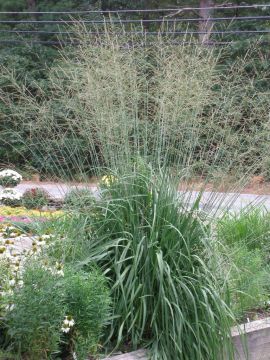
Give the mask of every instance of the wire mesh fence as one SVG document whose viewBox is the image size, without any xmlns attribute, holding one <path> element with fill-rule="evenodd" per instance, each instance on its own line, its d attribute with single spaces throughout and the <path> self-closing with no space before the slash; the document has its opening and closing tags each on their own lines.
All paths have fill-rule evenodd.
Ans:
<svg viewBox="0 0 270 360">
<path fill-rule="evenodd" d="M 159 9 L 126 9 L 106 11 L 99 10 L 79 11 L 38 11 L 16 12 L 12 11 L 0 12 L 0 46 L 24 44 L 69 45 L 76 45 L 80 42 L 74 29 L 78 24 L 83 26 L 85 33 L 91 42 L 97 36 L 105 35 L 104 25 L 108 31 L 112 30 L 121 34 L 141 36 L 151 39 L 157 36 L 167 37 L 176 43 L 195 42 L 214 45 L 232 44 L 236 42 L 250 40 L 263 44 L 270 42 L 270 4 L 252 5 L 228 5 L 204 7 L 202 12 L 200 7 L 190 7 Z"/>
</svg>

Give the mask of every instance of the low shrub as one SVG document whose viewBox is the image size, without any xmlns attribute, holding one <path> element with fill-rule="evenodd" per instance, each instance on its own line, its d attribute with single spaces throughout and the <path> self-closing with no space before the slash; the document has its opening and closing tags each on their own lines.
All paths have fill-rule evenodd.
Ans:
<svg viewBox="0 0 270 360">
<path fill-rule="evenodd" d="M 21 203 L 21 197 L 22 197 L 20 193 L 14 189 L 10 188 L 4 188 L 0 193 L 0 204 L 3 205 L 7 206 L 16 207 L 20 205 Z"/>
<path fill-rule="evenodd" d="M 75 210 L 75 209 L 79 210 L 88 209 L 94 206 L 96 200 L 91 190 L 85 188 L 79 189 L 81 188 L 77 188 L 73 189 L 67 193 L 64 199 L 64 204 L 65 208 Z"/>
<path fill-rule="evenodd" d="M 86 359 L 87 355 L 91 354 L 93 355 L 97 353 L 100 337 L 109 314 L 109 307 L 110 303 L 109 298 L 109 294 L 104 277 L 100 273 L 99 271 L 91 269 L 91 271 L 87 273 L 81 271 L 76 273 L 72 271 L 66 274 L 67 280 L 65 284 L 66 301 L 68 309 L 68 314 L 71 314 L 75 320 L 74 334 L 73 338 L 69 338 L 71 347 L 74 343 L 74 350 L 78 358 L 84 360 Z"/>
<path fill-rule="evenodd" d="M 228 245 L 231 246 L 242 244 L 246 246 L 248 250 L 261 249 L 270 249 L 270 214 L 267 212 L 262 212 L 261 209 L 253 208 L 249 210 L 244 210 L 238 214 L 231 214 L 227 215 L 218 221 L 217 226 L 217 233 L 219 241 Z"/>
<path fill-rule="evenodd" d="M 269 266 L 270 232 L 270 218 L 269 213 L 263 212 L 258 208 L 252 208 L 250 209 L 245 209 L 238 214 L 228 214 L 222 218 L 217 223 L 217 235 L 219 242 L 224 247 L 223 251 L 227 260 L 225 266 L 228 266 L 230 302 L 234 313 L 237 317 L 242 317 L 247 311 L 264 306 L 265 302 L 269 299 L 269 282 L 270 270 Z"/>
<path fill-rule="evenodd" d="M 61 356 L 67 356 L 75 352 L 78 360 L 83 360 L 89 355 L 94 355 L 97 351 L 99 339 L 102 333 L 102 329 L 108 316 L 109 308 L 109 296 L 104 277 L 95 269 L 88 273 L 81 271 L 75 272 L 71 269 L 64 270 L 64 276 L 59 270 L 59 264 L 55 267 L 46 267 L 36 264 L 27 267 L 23 277 L 24 285 L 15 291 L 11 297 L 14 307 L 6 313 L 4 321 L 7 328 L 8 350 L 19 356 L 23 356 L 29 359 L 46 359 L 56 355 Z"/>
<path fill-rule="evenodd" d="M 22 197 L 22 204 L 25 208 L 30 209 L 39 209 L 43 207 L 44 206 L 48 205 L 50 198 L 50 197 L 49 193 L 45 190 L 41 188 L 33 188 L 24 192 L 23 196 Z"/>
<path fill-rule="evenodd" d="M 67 308 L 62 295 L 62 288 L 52 275 L 40 267 L 28 268 L 23 277 L 24 282 L 24 286 L 18 290 L 10 298 L 10 302 L 14 303 L 14 308 L 6 314 L 4 321 L 8 330 L 8 335 L 9 345 L 8 350 L 19 356 L 25 356 L 30 359 L 47 358 L 48 354 L 56 353 L 60 353 L 61 332 L 60 332 L 62 321 L 67 312 Z"/>
<path fill-rule="evenodd" d="M 13 170 L 5 169 L 7 170 L 4 170 L 0 171 L 0 185 L 4 187 L 11 187 L 16 186 L 21 182 L 22 178 L 22 177 L 20 174 Z"/>
<path fill-rule="evenodd" d="M 230 265 L 229 278 L 229 284 L 230 300 L 233 311 L 237 318 L 241 318 L 247 311 L 266 306 L 265 302 L 269 300 L 269 292 L 270 288 L 269 284 L 270 268 L 265 264 L 263 251 L 259 249 L 249 250 L 246 245 L 236 244 L 228 249 L 228 260 Z"/>
</svg>

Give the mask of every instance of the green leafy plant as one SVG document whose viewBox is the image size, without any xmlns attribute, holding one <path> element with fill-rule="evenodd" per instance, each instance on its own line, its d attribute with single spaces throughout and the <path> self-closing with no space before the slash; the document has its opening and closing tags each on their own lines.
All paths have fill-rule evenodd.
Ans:
<svg viewBox="0 0 270 360">
<path fill-rule="evenodd" d="M 217 223 L 217 235 L 220 241 L 226 244 L 231 246 L 238 245 L 245 245 L 249 251 L 253 251 L 254 249 L 267 250 L 269 251 L 270 247 L 269 243 L 270 239 L 270 215 L 267 211 L 263 211 L 259 208 L 252 207 L 252 208 L 243 210 L 238 214 L 229 214 L 221 218 Z"/>
<path fill-rule="evenodd" d="M 4 320 L 7 331 L 8 346 L 7 350 L 11 351 L 18 356 L 25 356 L 33 360 L 38 358 L 47 359 L 54 355 L 69 354 L 75 351 L 79 360 L 84 360 L 88 355 L 96 353 L 99 339 L 102 333 L 103 327 L 108 317 L 110 301 L 105 279 L 95 268 L 89 273 L 67 269 L 62 277 L 59 271 L 60 266 L 43 268 L 35 264 L 27 267 L 23 279 L 25 284 L 10 297 L 15 307 L 6 313 Z"/>
<path fill-rule="evenodd" d="M 217 221 L 216 227 L 218 240 L 224 247 L 222 251 L 226 259 L 222 267 L 228 269 L 229 289 L 231 305 L 236 316 L 240 319 L 246 312 L 255 308 L 263 307 L 269 296 L 269 280 L 270 273 L 269 264 L 269 248 L 270 232 L 269 213 L 259 208 L 253 207 L 252 208 L 244 209 L 238 214 L 227 214 Z"/>
<path fill-rule="evenodd" d="M 39 209 L 43 207 L 44 206 L 48 205 L 50 198 L 50 197 L 49 193 L 45 190 L 41 188 L 32 188 L 25 191 L 22 197 L 22 205 L 26 207 L 28 209 Z"/>
<path fill-rule="evenodd" d="M 231 305 L 235 315 L 239 318 L 243 317 L 248 310 L 253 311 L 257 308 L 262 308 L 265 306 L 265 302 L 269 300 L 269 281 L 270 271 L 269 266 L 265 264 L 265 257 L 262 250 L 258 249 L 249 250 L 247 246 L 243 244 L 234 244 L 231 248 L 227 248 L 228 263 L 227 265 L 231 269 L 228 271 L 229 277 L 229 288 Z"/>
<path fill-rule="evenodd" d="M 44 270 L 41 267 L 35 266 L 26 271 L 24 275 L 24 286 L 15 293 L 11 300 L 15 306 L 12 311 L 7 313 L 4 321 L 8 330 L 9 349 L 18 355 L 22 356 L 26 356 L 31 359 L 43 358 L 47 359 L 49 354 L 60 352 L 61 332 L 61 324 L 67 312 L 67 306 L 62 295 L 62 288 L 53 275 Z"/>
<path fill-rule="evenodd" d="M 2 243 L 0 246 L 0 291 L 2 292 L 6 290 L 6 284 L 8 281 L 11 275 L 10 269 L 7 261 L 3 255 L 3 254 L 6 250 Z M 7 305 L 6 301 L 5 301 L 3 296 L 1 296 L 0 299 L 0 318 L 2 318 L 4 314 L 5 310 L 5 306 Z M 0 320 L 0 322 L 0 332 L 2 324 Z M 1 345 L 1 340 L 0 343 Z"/>
<path fill-rule="evenodd" d="M 96 200 L 91 190 L 82 188 L 77 188 L 69 191 L 65 196 L 64 201 L 64 205 L 66 209 L 80 210 L 87 209 L 85 210 L 90 210 L 94 205 Z"/>
<path fill-rule="evenodd" d="M 70 345 L 72 349 L 76 354 L 78 358 L 83 360 L 90 354 L 95 355 L 99 349 L 98 345 L 101 336 L 104 330 L 104 326 L 108 319 L 110 304 L 109 292 L 106 283 L 105 279 L 98 270 L 91 268 L 87 273 L 80 271 L 76 272 L 72 271 L 66 274 L 67 280 L 65 283 L 66 301 L 68 309 L 68 313 L 72 315 L 75 320 L 74 333 L 70 338 Z"/>
</svg>

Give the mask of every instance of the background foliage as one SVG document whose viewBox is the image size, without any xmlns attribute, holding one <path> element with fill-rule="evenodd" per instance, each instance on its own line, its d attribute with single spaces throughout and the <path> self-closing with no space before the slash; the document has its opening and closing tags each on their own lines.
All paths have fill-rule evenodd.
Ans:
<svg viewBox="0 0 270 360">
<path fill-rule="evenodd" d="M 22 124 L 22 107 L 28 118 L 35 120 L 35 115 L 22 103 L 18 86 L 22 87 L 38 101 L 40 97 L 54 98 L 54 90 L 50 81 L 51 72 L 60 61 L 60 57 L 57 46 L 44 43 L 21 44 L 0 42 L 0 67 L 1 71 L 0 84 L 0 163 L 13 165 L 21 168 L 30 167 L 30 171 L 37 170 L 45 176 L 55 172 L 55 160 L 50 157 L 39 156 L 39 149 L 33 149 L 37 145 L 31 143 L 30 128 Z M 269 95 L 269 82 L 267 76 L 269 72 L 269 46 L 255 44 L 261 36 L 254 37 L 250 40 L 247 34 L 231 46 L 216 50 L 219 59 L 216 69 L 227 79 L 228 85 L 227 90 L 231 95 L 234 111 L 225 113 L 224 122 L 231 125 L 231 139 L 223 150 L 241 149 L 242 155 L 240 163 L 242 175 L 254 160 L 261 165 L 256 171 L 269 177 L 268 141 L 269 125 L 269 105 L 267 99 Z M 55 1 L 29 0 L 15 0 L 11 1 L 3 0 L 0 5 L 0 11 L 54 11 L 89 10 L 96 9 L 109 10 L 133 8 L 169 8 L 177 6 L 199 6 L 200 2 L 196 0 L 190 1 L 140 1 L 136 2 L 116 0 L 90 1 L 80 0 L 76 1 L 64 0 Z M 93 160 L 84 139 L 70 136 L 65 139 L 69 147 L 74 149 L 78 158 L 85 158 L 86 162 L 83 171 L 90 174 Z M 216 30 L 228 30 L 239 29 L 258 30 L 267 28 L 268 23 L 255 21 L 235 22 L 225 25 L 221 23 L 216 25 Z M 211 109 L 219 107 L 219 101 L 224 97 L 224 93 L 217 86 L 216 90 L 216 100 L 201 109 L 206 123 L 211 121 Z M 32 29 L 32 24 L 0 24 L 0 30 L 27 30 Z M 54 101 L 50 105 L 54 110 L 54 115 L 58 120 L 59 124 L 63 124 L 63 112 L 60 102 Z M 269 10 L 253 9 L 241 10 L 241 15 L 269 15 Z M 38 34 L 33 39 L 39 41 L 56 41 L 60 35 L 49 34 Z M 53 139 L 48 145 L 52 154 L 58 159 L 59 139 Z M 214 16 L 226 16 L 239 15 L 239 10 L 216 10 Z M 157 15 L 145 14 L 123 14 L 121 18 L 143 18 L 148 19 Z M 12 39 L 17 41 L 22 38 L 16 34 L 8 34 L 0 33 L 0 40 Z M 229 87 L 229 82 L 232 71 L 238 72 L 238 85 Z M 1 20 L 9 19 L 22 20 L 28 17 L 21 15 L 2 15 Z M 45 31 L 58 31 L 58 25 L 47 24 L 41 28 Z M 31 15 L 34 20 L 53 19 L 53 15 Z M 221 39 L 214 35 L 214 40 L 235 40 L 237 35 L 227 35 Z M 87 15 L 87 19 L 102 19 L 101 15 Z M 157 30 L 155 24 L 149 24 L 147 30 Z M 7 95 L 12 99 L 13 107 L 5 101 Z M 199 13 L 189 12 L 187 17 L 196 17 Z M 64 165 L 70 170 L 74 166 L 71 162 Z M 197 25 L 191 24 L 190 29 L 197 29 Z M 73 52 L 72 48 L 65 47 L 67 52 Z M 30 36 L 24 35 L 23 39 L 29 40 Z M 180 31 L 184 29 L 183 25 L 178 25 Z M 216 0 L 215 5 L 223 3 Z M 270 36 L 264 35 L 265 41 Z M 244 131 L 245 136 L 238 135 Z M 64 14 L 61 18 L 68 19 Z M 222 171 L 222 166 L 217 171 Z M 200 164 L 197 171 L 200 172 Z M 253 3 L 249 0 L 247 4 Z"/>
</svg>

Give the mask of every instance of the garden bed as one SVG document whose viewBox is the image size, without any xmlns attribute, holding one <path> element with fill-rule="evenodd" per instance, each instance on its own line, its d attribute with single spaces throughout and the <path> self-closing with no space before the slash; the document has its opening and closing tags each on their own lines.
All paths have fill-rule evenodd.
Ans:
<svg viewBox="0 0 270 360">
<path fill-rule="evenodd" d="M 200 211 L 204 199 L 196 200 L 192 194 L 179 193 L 176 188 L 165 179 L 156 177 L 150 168 L 145 167 L 143 171 L 117 177 L 112 175 L 104 177 L 100 185 L 100 196 L 97 200 L 89 189 L 74 189 L 65 196 L 62 211 L 49 211 L 50 197 L 38 189 L 30 189 L 23 198 L 21 204 L 16 203 L 14 207 L 3 204 L 0 208 L 2 218 L 0 239 L 2 247 L 3 299 L 2 309 L 6 343 L 2 344 L 3 351 L 12 350 L 15 356 L 39 358 L 45 351 L 49 355 L 57 352 L 63 360 L 75 353 L 78 360 L 108 355 L 113 347 L 115 352 L 105 359 L 120 360 L 145 360 L 147 356 L 146 349 L 125 353 L 151 340 L 153 345 L 147 349 L 154 359 L 182 359 L 183 353 L 187 359 L 205 358 L 230 360 L 234 359 L 234 350 L 230 339 L 231 325 L 258 319 L 256 309 L 261 309 L 261 317 L 269 317 L 269 260 L 265 254 L 269 240 L 269 223 L 270 215 L 257 209 L 237 215 L 224 213 L 224 217 L 211 217 L 204 211 Z M 256 360 L 257 352 L 268 351 L 270 332 L 263 322 L 248 330 L 245 347 L 238 329 L 233 329 L 237 360 L 244 360 L 247 348 Z M 108 335 L 108 348 L 103 347 L 101 355 L 99 345 L 103 340 L 102 331 Z M 201 326 L 191 329 L 196 320 L 206 328 L 201 333 Z M 211 197 L 206 191 L 206 205 L 212 204 Z M 198 319 L 194 317 L 194 308 L 198 310 Z M 205 297 L 204 289 L 208 289 L 209 299 Z M 243 330 L 251 328 L 249 324 L 243 326 Z M 50 330 L 48 338 L 44 339 L 44 334 Z M 175 310 L 171 311 L 171 303 L 176 305 Z M 42 205 L 38 211 L 33 206 Z M 92 337 L 93 329 L 99 330 Z M 102 316 L 93 317 L 100 311 Z M 93 326 L 92 317 L 98 324 Z M 121 337 L 118 345 L 114 340 Z M 158 299 L 148 294 L 157 294 Z M 185 321 L 179 314 L 185 314 Z M 223 292 L 226 287 L 226 299 Z"/>
</svg>

